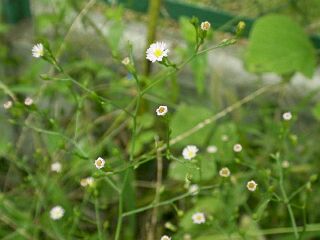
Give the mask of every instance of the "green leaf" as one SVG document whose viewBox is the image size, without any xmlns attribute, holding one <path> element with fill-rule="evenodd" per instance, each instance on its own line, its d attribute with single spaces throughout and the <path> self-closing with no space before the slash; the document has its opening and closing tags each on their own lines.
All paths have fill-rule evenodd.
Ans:
<svg viewBox="0 0 320 240">
<path fill-rule="evenodd" d="M 320 121 L 320 103 L 317 103 L 312 109 L 312 113 L 315 118 L 319 121 Z"/>
<path fill-rule="evenodd" d="M 183 38 L 187 43 L 188 45 L 195 46 L 196 34 L 194 27 L 190 22 L 189 18 L 183 17 L 182 16 L 179 20 L 180 30 L 181 28 L 181 34 Z"/>
<path fill-rule="evenodd" d="M 207 64 L 207 55 L 205 54 L 200 56 L 199 56 L 192 61 L 191 64 L 193 75 L 198 93 L 202 94 L 205 88 L 205 83 L 206 77 L 205 79 Z"/>
<path fill-rule="evenodd" d="M 184 181 L 186 178 L 186 176 L 190 177 L 193 182 L 197 182 L 201 180 L 209 180 L 215 176 L 216 174 L 216 165 L 213 159 L 211 158 L 204 158 L 200 156 L 197 156 L 197 163 L 189 161 L 182 161 L 180 162 L 176 161 L 171 163 L 169 169 L 169 177 L 172 179 L 180 181 Z"/>
<path fill-rule="evenodd" d="M 316 58 L 315 51 L 308 37 L 300 26 L 295 22 L 286 16 L 271 14 L 258 19 L 254 25 L 250 35 L 250 40 L 246 58 L 246 63 L 248 70 L 256 73 L 269 72 L 274 72 L 281 75 L 292 74 L 296 72 L 301 72 L 307 77 L 311 78 L 315 69 L 316 63 Z"/>
<path fill-rule="evenodd" d="M 206 108 L 195 106 L 191 106 L 181 105 L 177 110 L 171 121 L 172 137 L 173 138 L 189 130 L 197 125 L 197 124 L 211 116 L 213 114 Z M 178 144 L 177 145 L 181 147 L 190 144 L 192 144 L 200 146 L 205 142 L 206 138 L 209 133 L 209 128 L 213 126 L 207 126 L 200 130 L 195 133 Z"/>
</svg>

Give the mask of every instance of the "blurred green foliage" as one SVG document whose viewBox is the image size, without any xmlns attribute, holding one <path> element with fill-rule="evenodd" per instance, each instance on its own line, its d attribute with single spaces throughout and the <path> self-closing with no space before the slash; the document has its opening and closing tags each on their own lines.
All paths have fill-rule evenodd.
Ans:
<svg viewBox="0 0 320 240">
<path fill-rule="evenodd" d="M 316 142 L 319 137 L 319 109 L 317 87 L 301 96 L 291 95 L 281 82 L 263 96 L 249 94 L 263 83 L 259 80 L 243 89 L 231 85 L 210 68 L 207 52 L 196 56 L 179 71 L 157 64 L 150 76 L 139 75 L 145 55 L 138 45 L 132 45 L 132 51 L 123 40 L 130 21 L 143 19 L 117 6 L 108 6 L 98 3 L 76 23 L 82 26 L 70 29 L 74 20 L 86 5 L 86 1 L 48 1 L 41 3 L 33 21 L 34 38 L 30 41 L 24 38 L 27 50 L 14 41 L 17 31 L 12 26 L 0 25 L 0 101 L 13 100 L 13 106 L 8 110 L 0 109 L 0 238 L 8 239 L 115 239 L 120 207 L 122 207 L 122 226 L 119 239 L 146 239 L 147 234 L 152 239 L 159 239 L 164 233 L 175 239 L 187 239 L 188 235 L 197 240 L 236 238 L 241 239 L 280 239 L 294 239 L 292 223 L 281 189 L 285 188 L 292 207 L 296 224 L 301 227 L 301 239 L 317 239 L 320 233 L 318 205 L 320 197 L 319 180 L 311 176 L 318 173 L 320 152 Z M 269 20 L 262 17 L 262 36 L 250 39 L 248 50 L 252 58 L 250 64 L 266 64 L 264 70 L 285 74 L 301 71 L 310 77 L 315 64 L 314 53 L 298 25 L 284 17 Z M 195 52 L 196 35 L 188 18 L 181 18 L 178 25 L 181 36 L 178 46 L 170 49 L 169 57 L 178 63 L 183 62 Z M 42 39 L 47 41 L 64 72 L 60 72 L 42 59 L 31 59 L 31 46 Z M 142 90 L 147 90 L 143 96 L 136 85 L 134 73 L 121 63 L 122 59 L 129 56 L 137 71 Z M 185 145 L 197 145 L 199 152 L 191 162 L 183 159 L 181 153 Z M 60 204 L 65 210 L 65 215 L 58 222 L 50 219 L 50 208 Z M 205 224 L 195 225 L 190 217 L 196 212 L 204 212 L 207 220 Z M 280 54 L 285 55 L 287 63 L 285 70 L 278 64 L 269 69 L 270 63 L 277 60 Z M 156 116 L 155 111 L 159 105 L 167 105 L 170 110 L 165 118 Z M 98 171 L 93 160 L 103 156 L 109 167 Z M 169 139 L 176 139 L 197 126 L 201 126 L 194 133 L 175 142 L 166 149 Z M 215 35 L 211 29 L 201 51 L 216 44 L 212 39 Z M 89 176 L 94 177 L 95 183 L 90 187 L 81 187 L 80 180 Z M 245 184 L 252 179 L 258 183 L 257 191 L 249 193 Z M 219 177 L 219 169 L 227 166 L 231 172 L 230 178 Z M 199 194 L 190 195 L 188 187 L 192 184 L 199 184 Z M 51 163 L 61 162 L 62 172 L 51 171 Z M 292 121 L 283 121 L 282 114 L 289 111 L 294 115 Z M 262 42 L 270 39 L 265 46 L 271 59 L 265 59 Z M 23 103 L 26 97 L 32 97 L 35 103 L 29 107 Z M 241 143 L 243 150 L 237 153 L 232 150 L 235 143 Z M 279 167 L 274 157 L 277 152 L 285 166 Z M 282 52 L 286 50 L 297 52 L 294 59 Z M 216 146 L 217 153 L 207 152 L 207 146 Z M 254 97 L 244 105 L 241 101 L 247 95 Z M 137 99 L 141 96 L 142 107 L 137 107 Z M 283 174 L 284 182 L 280 182 L 279 173 Z M 165 149 L 162 153 L 157 152 L 158 147 Z M 159 179 L 158 168 L 163 168 Z M 160 35 L 161 39 L 166 40 L 167 35 Z M 279 23 L 282 30 L 274 28 Z M 214 115 L 216 120 L 208 122 Z M 308 68 L 301 64 L 310 63 Z"/>
</svg>

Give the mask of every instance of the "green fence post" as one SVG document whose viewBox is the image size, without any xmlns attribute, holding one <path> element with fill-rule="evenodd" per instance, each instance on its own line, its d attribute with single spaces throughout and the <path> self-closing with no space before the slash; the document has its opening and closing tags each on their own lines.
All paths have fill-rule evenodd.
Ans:
<svg viewBox="0 0 320 240">
<path fill-rule="evenodd" d="M 31 17 L 31 14 L 29 0 L 2 0 L 2 16 L 3 20 L 7 23 L 15 24 L 24 19 Z"/>
</svg>

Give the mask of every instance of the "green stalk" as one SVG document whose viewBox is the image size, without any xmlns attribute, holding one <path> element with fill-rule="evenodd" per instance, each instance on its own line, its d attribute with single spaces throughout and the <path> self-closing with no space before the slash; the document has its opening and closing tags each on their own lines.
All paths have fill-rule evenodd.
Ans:
<svg viewBox="0 0 320 240">
<path fill-rule="evenodd" d="M 103 240 L 103 233 L 100 217 L 99 213 L 99 209 L 98 196 L 95 196 L 95 212 L 97 224 L 99 239 L 99 240 Z"/>
<path fill-rule="evenodd" d="M 155 41 L 156 35 L 156 31 L 158 23 L 159 16 L 160 14 L 161 0 L 151 0 L 149 1 L 149 5 L 148 16 L 149 16 L 147 37 L 147 48 Z M 146 60 L 145 63 L 145 75 L 149 75 L 151 70 L 151 65 L 150 61 Z"/>
<path fill-rule="evenodd" d="M 140 83 L 139 79 L 135 71 L 132 74 L 136 82 L 138 94 L 136 103 L 135 112 L 133 116 L 133 122 L 132 137 L 129 158 L 130 163 L 132 163 L 134 159 L 135 144 L 136 140 L 137 132 L 137 117 L 139 113 L 141 99 L 142 97 L 141 92 Z M 124 193 L 128 191 L 127 187 L 127 183 L 129 172 L 131 169 L 129 168 L 127 169 L 126 169 L 122 187 L 121 191 L 119 194 L 119 199 L 118 216 L 117 227 L 116 229 L 115 240 L 119 240 L 122 227 L 123 214 L 123 210 L 124 206 L 123 197 Z"/>
<path fill-rule="evenodd" d="M 289 200 L 286 192 L 284 187 L 284 183 L 283 178 L 284 180 L 283 174 L 283 170 L 281 164 L 279 154 L 276 158 L 278 168 L 279 172 L 279 182 L 281 194 L 285 204 L 288 210 L 292 226 L 295 238 L 299 240 L 299 236 L 297 227 L 293 212 L 292 207 Z"/>
</svg>

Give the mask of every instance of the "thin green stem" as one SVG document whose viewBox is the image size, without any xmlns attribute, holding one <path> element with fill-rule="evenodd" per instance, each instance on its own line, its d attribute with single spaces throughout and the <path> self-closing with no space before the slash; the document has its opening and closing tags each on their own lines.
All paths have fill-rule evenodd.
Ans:
<svg viewBox="0 0 320 240">
<path fill-rule="evenodd" d="M 190 196 L 192 196 L 192 193 L 188 192 L 183 194 L 172 198 L 158 203 L 153 202 L 143 207 L 135 209 L 136 210 L 129 211 L 122 214 L 122 217 L 125 217 L 139 213 L 153 208 L 170 204 L 172 204 L 172 203 Z M 209 186 L 203 187 L 199 190 L 206 190 L 218 187 L 218 185 L 212 185 L 214 186 Z"/>
<path fill-rule="evenodd" d="M 131 141 L 131 145 L 129 157 L 129 162 L 132 163 L 134 159 L 135 147 L 136 138 L 137 134 L 137 117 L 139 112 L 140 106 L 140 102 L 142 97 L 141 93 L 140 82 L 138 77 L 134 69 L 133 74 L 133 76 L 136 82 L 138 94 L 136 104 L 135 110 L 134 114 L 132 118 L 133 120 L 133 124 Z M 118 218 L 115 237 L 115 240 L 117 240 L 120 238 L 121 228 L 122 230 L 123 210 L 123 195 L 126 188 L 128 176 L 129 174 L 130 168 L 127 168 L 123 181 L 122 189 L 119 193 L 119 199 L 118 214 Z"/>
<path fill-rule="evenodd" d="M 294 235 L 296 239 L 299 239 L 299 234 L 298 232 L 296 223 L 293 212 L 292 207 L 289 200 L 286 192 L 284 187 L 284 183 L 283 170 L 281 165 L 279 153 L 276 157 L 277 165 L 279 173 L 279 181 L 280 189 L 282 196 L 283 199 L 289 213 L 290 218 L 293 230 L 294 230 Z"/>
<path fill-rule="evenodd" d="M 98 196 L 95 196 L 95 213 L 97 225 L 98 232 L 99 238 L 99 240 L 103 240 L 103 231 L 101 223 L 101 221 L 99 213 L 99 207 Z"/>
</svg>

